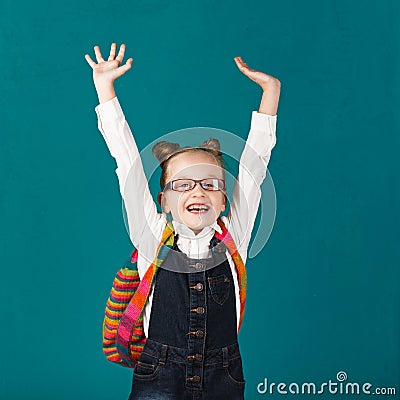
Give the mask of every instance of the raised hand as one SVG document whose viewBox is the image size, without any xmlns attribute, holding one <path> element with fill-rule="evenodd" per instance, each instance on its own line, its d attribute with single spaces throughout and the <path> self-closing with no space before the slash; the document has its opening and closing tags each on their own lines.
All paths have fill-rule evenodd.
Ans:
<svg viewBox="0 0 400 400">
<path fill-rule="evenodd" d="M 261 113 L 268 114 L 273 116 L 276 115 L 277 110 L 279 101 L 281 84 L 279 80 L 272 76 L 257 70 L 249 68 L 247 64 L 243 61 L 241 57 L 235 57 L 234 59 L 239 70 L 250 79 L 257 83 L 263 90 L 263 94 L 258 112 Z"/>
<path fill-rule="evenodd" d="M 97 63 L 93 61 L 91 57 L 87 54 L 85 54 L 85 58 L 88 63 L 93 69 L 93 78 L 99 99 L 100 103 L 104 102 L 116 96 L 113 85 L 114 81 L 128 71 L 132 66 L 133 58 L 128 59 L 125 64 L 121 65 L 124 57 L 126 48 L 125 44 L 121 44 L 117 57 L 116 52 L 117 47 L 116 43 L 112 43 L 109 56 L 107 61 L 104 60 L 100 50 L 99 46 L 94 46 L 94 49 Z"/>
<path fill-rule="evenodd" d="M 234 59 L 239 70 L 250 79 L 257 83 L 264 90 L 274 85 L 280 86 L 280 81 L 276 78 L 272 76 L 257 70 L 249 68 L 247 63 L 244 62 L 240 56 L 234 58 Z"/>
<path fill-rule="evenodd" d="M 133 58 L 129 58 L 124 65 L 120 66 L 124 57 L 126 47 L 125 44 L 121 44 L 119 52 L 116 57 L 116 50 L 117 46 L 116 43 L 112 43 L 109 56 L 107 62 L 103 58 L 99 46 L 94 46 L 95 55 L 98 63 L 96 64 L 88 54 L 85 54 L 85 58 L 90 66 L 92 67 L 94 79 L 102 79 L 106 80 L 113 81 L 122 75 L 132 67 Z"/>
</svg>

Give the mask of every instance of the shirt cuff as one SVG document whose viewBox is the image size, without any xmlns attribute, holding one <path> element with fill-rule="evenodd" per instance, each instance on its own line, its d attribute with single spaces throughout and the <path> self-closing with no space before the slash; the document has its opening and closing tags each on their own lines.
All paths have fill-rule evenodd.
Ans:
<svg viewBox="0 0 400 400">
<path fill-rule="evenodd" d="M 95 108 L 96 113 L 101 119 L 104 122 L 108 121 L 124 116 L 121 106 L 117 97 L 115 97 L 106 102 L 98 104 Z"/>
<path fill-rule="evenodd" d="M 272 116 L 272 115 L 256 112 L 258 111 L 252 111 L 251 125 L 251 129 L 258 130 L 264 130 L 262 131 L 268 130 L 271 125 L 270 124 L 271 122 L 274 126 L 276 124 L 277 116 L 277 115 Z"/>
<path fill-rule="evenodd" d="M 277 115 L 272 116 L 272 115 L 260 113 L 254 110 L 252 113 L 251 128 L 247 139 L 247 143 L 259 156 L 264 156 L 269 154 L 276 143 L 276 127 Z"/>
</svg>

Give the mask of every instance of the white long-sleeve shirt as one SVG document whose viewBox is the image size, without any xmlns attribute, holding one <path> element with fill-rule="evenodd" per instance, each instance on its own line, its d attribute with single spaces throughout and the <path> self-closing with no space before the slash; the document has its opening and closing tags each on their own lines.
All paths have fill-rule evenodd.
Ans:
<svg viewBox="0 0 400 400">
<path fill-rule="evenodd" d="M 154 259 L 167 221 L 166 213 L 159 213 L 148 186 L 148 182 L 143 167 L 138 149 L 117 97 L 110 100 L 95 107 L 98 119 L 98 127 L 105 141 L 112 156 L 116 160 L 117 166 L 116 173 L 118 177 L 120 192 L 125 205 L 131 242 L 138 250 L 138 272 L 141 279 Z M 250 131 L 240 160 L 238 176 L 234 186 L 228 215 L 220 217 L 233 238 L 244 263 L 247 257 L 247 250 L 259 205 L 261 193 L 260 186 L 266 176 L 266 172 L 272 149 L 276 143 L 276 127 L 277 115 L 273 116 L 252 111 Z M 192 230 L 182 223 L 172 220 L 175 232 L 179 234 L 177 245 L 181 251 L 191 258 L 204 258 L 208 256 L 210 240 L 214 234 L 215 230 L 221 233 L 221 229 L 217 223 L 205 227 L 196 235 Z M 226 255 L 232 271 L 236 298 L 237 327 L 239 323 L 240 311 L 240 303 L 238 282 L 236 269 L 228 250 Z M 154 284 L 143 312 L 144 331 L 147 337 L 154 289 Z"/>
</svg>

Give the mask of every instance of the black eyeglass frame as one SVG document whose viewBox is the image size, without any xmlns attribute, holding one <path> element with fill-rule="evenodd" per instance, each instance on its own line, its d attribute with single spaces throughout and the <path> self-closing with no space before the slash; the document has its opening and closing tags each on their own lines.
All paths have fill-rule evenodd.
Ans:
<svg viewBox="0 0 400 400">
<path fill-rule="evenodd" d="M 179 179 L 173 180 L 167 183 L 164 188 L 163 191 L 170 189 L 174 191 L 180 192 L 184 192 L 189 191 L 194 189 L 199 182 L 203 190 L 214 192 L 212 191 L 220 191 L 224 193 L 226 188 L 226 183 L 224 179 L 216 178 L 206 178 L 198 180 L 193 179 L 189 178 L 183 178 Z M 215 180 L 219 180 L 217 181 L 223 182 L 223 187 L 220 189 L 215 190 L 211 189 L 204 188 L 202 184 L 203 181 L 210 180 L 210 179 Z M 174 182 L 176 182 L 177 181 L 190 181 L 194 182 L 194 184 L 192 188 L 185 190 L 180 191 L 180 190 L 173 189 Z"/>
</svg>

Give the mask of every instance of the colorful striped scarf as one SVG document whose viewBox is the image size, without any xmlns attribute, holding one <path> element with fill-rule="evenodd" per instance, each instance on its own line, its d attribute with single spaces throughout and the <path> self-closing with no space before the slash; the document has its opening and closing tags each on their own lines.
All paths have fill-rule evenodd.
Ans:
<svg viewBox="0 0 400 400">
<path fill-rule="evenodd" d="M 108 360 L 125 367 L 134 368 L 146 341 L 143 326 L 143 311 L 158 269 L 174 243 L 174 231 L 172 223 L 168 221 L 163 232 L 153 263 L 149 266 L 141 281 L 138 273 L 137 266 L 138 252 L 136 248 L 131 255 L 130 260 L 118 272 L 114 280 L 110 295 L 106 304 L 103 326 L 103 350 Z M 245 266 L 235 244 L 233 239 L 220 217 L 217 221 L 223 233 L 215 232 L 215 237 L 224 243 L 235 264 L 237 272 L 240 298 L 240 316 L 238 330 L 240 330 L 242 324 L 246 299 L 247 277 Z"/>
</svg>

